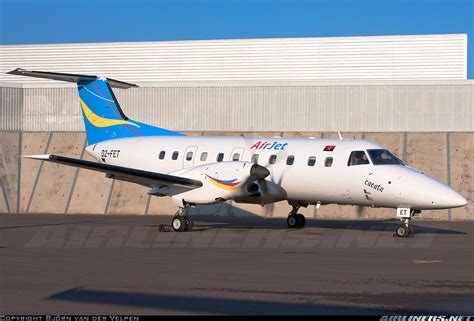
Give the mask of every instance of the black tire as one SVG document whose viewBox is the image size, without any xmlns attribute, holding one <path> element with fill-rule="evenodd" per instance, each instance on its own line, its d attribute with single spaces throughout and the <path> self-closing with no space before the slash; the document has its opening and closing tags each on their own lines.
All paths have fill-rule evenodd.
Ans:
<svg viewBox="0 0 474 321">
<path fill-rule="evenodd" d="M 185 217 L 186 223 L 186 227 L 185 231 L 191 231 L 193 227 L 193 219 L 191 217 L 187 216 Z"/>
<path fill-rule="evenodd" d="M 410 228 L 405 225 L 398 225 L 396 229 L 396 236 L 401 237 L 408 237 L 410 234 Z"/>
<path fill-rule="evenodd" d="M 290 214 L 287 219 L 287 223 L 289 228 L 293 228 L 297 227 L 298 222 L 297 217 L 298 216 L 294 214 Z"/>
<path fill-rule="evenodd" d="M 297 227 L 304 227 L 306 223 L 306 220 L 304 215 L 298 213 L 296 216 L 297 222 Z"/>
<path fill-rule="evenodd" d="M 185 230 L 186 230 L 187 223 L 185 218 L 181 216 L 175 216 L 172 220 L 172 227 L 175 232 L 181 232 Z"/>
</svg>

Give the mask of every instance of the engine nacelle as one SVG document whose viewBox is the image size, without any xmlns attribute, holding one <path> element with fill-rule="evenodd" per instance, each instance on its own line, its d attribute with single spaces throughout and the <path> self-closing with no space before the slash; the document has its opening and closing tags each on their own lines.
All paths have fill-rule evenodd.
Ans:
<svg viewBox="0 0 474 321">
<path fill-rule="evenodd" d="M 232 161 L 230 162 L 221 162 L 203 165 L 184 169 L 170 173 L 177 176 L 185 177 L 202 181 L 203 186 L 199 188 L 187 191 L 183 191 L 178 189 L 169 188 L 168 195 L 172 195 L 173 201 L 180 207 L 184 202 L 192 204 L 210 204 L 222 202 L 229 200 L 249 199 L 256 199 L 261 198 L 265 191 L 262 185 L 267 183 L 263 181 L 270 173 L 265 167 L 248 162 Z"/>
</svg>

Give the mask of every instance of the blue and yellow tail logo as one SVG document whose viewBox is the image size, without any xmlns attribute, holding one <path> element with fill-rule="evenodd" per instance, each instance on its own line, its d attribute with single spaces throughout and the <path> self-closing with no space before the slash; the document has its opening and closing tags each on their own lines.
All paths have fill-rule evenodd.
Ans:
<svg viewBox="0 0 474 321">
<path fill-rule="evenodd" d="M 141 136 L 182 136 L 183 134 L 152 126 L 134 121 L 127 118 L 120 107 L 118 102 L 106 78 L 100 78 L 95 80 L 82 80 L 78 82 L 78 87 L 81 107 L 82 109 L 88 142 L 92 144 L 103 141 L 118 138 L 123 138 Z"/>
<path fill-rule="evenodd" d="M 87 119 L 93 126 L 98 127 L 107 127 L 119 125 L 130 125 L 135 126 L 139 128 L 140 126 L 137 124 L 128 121 L 117 119 L 111 119 L 102 117 L 97 115 L 86 105 L 82 99 L 80 99 L 81 106 L 85 116 Z"/>
</svg>

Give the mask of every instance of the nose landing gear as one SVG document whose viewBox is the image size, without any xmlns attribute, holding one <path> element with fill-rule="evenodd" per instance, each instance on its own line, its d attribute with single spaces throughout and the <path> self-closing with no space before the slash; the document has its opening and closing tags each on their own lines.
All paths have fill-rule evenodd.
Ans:
<svg viewBox="0 0 474 321">
<path fill-rule="evenodd" d="M 410 226 L 409 225 L 409 219 L 405 219 L 404 221 L 405 223 L 401 225 L 397 226 L 395 234 L 398 237 L 409 237 L 412 232 L 412 230 Z"/>
<path fill-rule="evenodd" d="M 413 233 L 413 229 L 410 225 L 410 221 L 412 217 L 421 212 L 410 208 L 397 208 L 397 215 L 400 219 L 403 224 L 397 226 L 394 236 L 399 237 L 408 237 Z"/>
</svg>

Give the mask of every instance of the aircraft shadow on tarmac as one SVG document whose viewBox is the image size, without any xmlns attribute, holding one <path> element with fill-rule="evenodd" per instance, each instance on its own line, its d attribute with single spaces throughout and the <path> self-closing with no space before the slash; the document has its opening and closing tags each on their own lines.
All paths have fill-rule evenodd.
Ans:
<svg viewBox="0 0 474 321">
<path fill-rule="evenodd" d="M 294 229 L 288 230 L 286 220 L 286 218 L 266 218 L 253 214 L 246 216 L 210 215 L 192 215 L 195 222 L 193 231 L 197 232 L 215 229 L 244 230 L 287 230 L 293 232 L 301 231 L 301 229 Z M 340 230 L 368 231 L 389 232 L 393 233 L 395 229 L 400 223 L 398 219 L 376 220 L 364 219 L 352 220 L 309 219 L 306 222 L 306 228 L 316 228 Z M 0 226 L 0 230 L 11 229 L 32 228 L 53 226 L 70 225 L 89 224 L 93 225 L 98 224 L 126 224 L 158 227 L 161 225 L 154 223 L 150 224 L 139 224 L 142 219 L 155 221 L 161 216 L 148 215 L 142 216 L 114 217 L 106 216 L 98 217 L 93 220 L 78 216 L 75 220 L 59 222 L 54 222 L 39 224 L 25 224 L 5 226 Z M 416 234 L 431 234 L 464 235 L 469 233 L 457 230 L 446 227 L 441 227 L 425 226 L 423 221 L 418 222 L 414 220 L 421 225 L 411 224 Z M 437 224 L 444 224 L 449 226 L 450 222 L 437 222 Z M 73 217 L 67 217 L 68 220 Z"/>
<path fill-rule="evenodd" d="M 41 224 L 21 225 L 1 226 L 0 225 L 0 230 L 9 229 L 33 228 L 38 227 L 44 227 L 57 226 L 66 225 L 87 224 L 94 223 L 103 222 L 99 220 L 90 220 L 88 221 L 79 221 L 67 222 L 53 223 Z"/>
<path fill-rule="evenodd" d="M 194 216 L 195 225 L 193 231 L 201 231 L 213 229 L 251 230 L 256 229 L 283 230 L 288 230 L 285 218 L 275 218 L 245 217 L 241 218 L 224 216 Z M 306 220 L 306 228 L 316 227 L 317 228 L 343 230 L 393 232 L 400 223 L 398 219 L 378 220 L 332 220 L 316 219 L 316 220 Z M 464 235 L 469 233 L 448 228 L 444 228 L 411 224 L 416 234 L 445 234 Z M 297 231 L 302 229 L 292 229 L 288 231 Z"/>
<path fill-rule="evenodd" d="M 236 207 L 226 203 L 207 205 L 206 211 L 212 215 L 200 214 L 200 206 L 190 209 L 189 214 L 197 221 L 194 230 L 203 230 L 215 228 L 242 229 L 287 229 L 286 218 L 278 217 L 263 217 L 245 209 Z M 317 227 L 330 229 L 380 231 L 394 232 L 400 221 L 394 218 L 384 220 L 376 219 L 365 219 L 361 218 L 356 220 L 313 219 L 308 218 L 306 221 L 306 227 Z M 420 222 L 421 226 L 412 223 L 417 222 L 416 218 L 412 221 L 411 226 L 416 234 L 469 234 L 462 231 L 459 231 L 448 228 L 443 228 L 423 226 L 424 222 Z M 199 225 L 199 221 L 211 222 L 216 224 L 205 224 Z M 238 215 L 223 215 L 220 213 L 235 213 Z M 290 231 L 298 231 L 298 229 L 293 229 Z"/>
<path fill-rule="evenodd" d="M 399 310 L 386 308 L 381 309 L 364 307 L 346 304 L 323 304 L 315 302 L 296 302 L 252 300 L 216 297 L 200 297 L 184 295 L 126 292 L 113 291 L 107 290 L 84 289 L 79 287 L 71 289 L 51 295 L 47 299 L 52 300 L 96 304 L 116 305 L 164 311 L 178 311 L 182 313 L 204 313 L 240 315 L 249 314 L 364 314 L 396 314 L 401 312 Z M 404 313 L 417 314 L 427 313 L 427 311 L 404 309 Z"/>
</svg>

